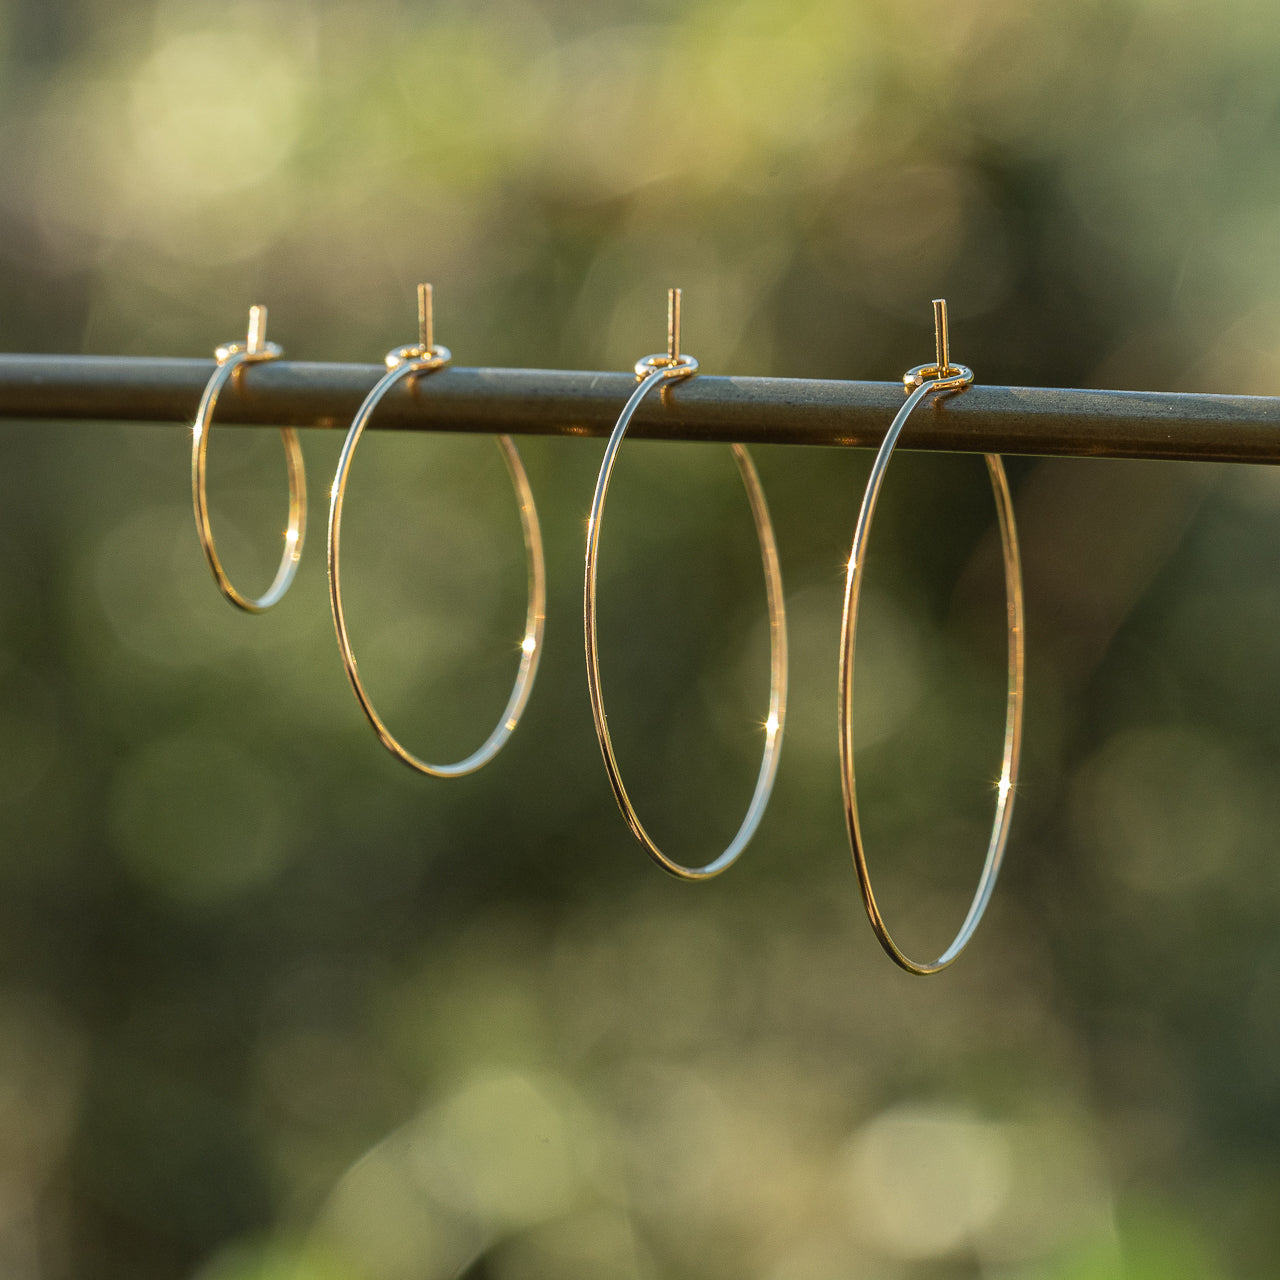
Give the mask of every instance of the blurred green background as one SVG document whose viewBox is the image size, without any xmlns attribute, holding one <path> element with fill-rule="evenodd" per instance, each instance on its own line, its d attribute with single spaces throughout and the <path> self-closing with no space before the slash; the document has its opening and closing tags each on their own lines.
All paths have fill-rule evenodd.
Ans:
<svg viewBox="0 0 1280 1280">
<path fill-rule="evenodd" d="M 452 784 L 417 778 L 380 749 L 348 691 L 331 631 L 323 566 L 324 500 L 342 433 L 306 432 L 314 518 L 295 589 L 270 615 L 239 616 L 215 592 L 190 517 L 187 426 L 0 423 L 0 427 L 0 1273 L 9 1280 L 515 1280 L 635 1277 L 639 1280 L 1195 1280 L 1274 1276 L 1280 1248 L 1280 883 L 1275 857 L 1280 759 L 1280 481 L 1265 467 L 1010 459 L 1028 588 L 1028 736 L 1006 870 L 978 939 L 952 971 L 926 982 L 896 971 L 866 928 L 842 826 L 833 700 L 844 563 L 870 458 L 865 451 L 768 448 L 756 456 L 777 523 L 791 621 L 793 697 L 776 794 L 759 835 L 730 875 L 698 887 L 667 880 L 632 841 L 612 801 L 590 724 L 580 634 L 582 537 L 602 442 L 533 439 L 522 445 L 547 536 L 550 596 L 543 668 L 523 725 L 492 767 Z M 263 302 L 287 357 L 371 362 L 414 335 L 414 285 L 435 282 L 438 336 L 462 364 L 622 370 L 663 343 L 665 288 L 684 287 L 686 346 L 711 373 L 889 379 L 932 356 L 929 298 L 950 298 L 953 353 L 987 382 L 1274 394 L 1280 386 L 1280 29 L 1271 3 L 1097 0 L 1050 6 L 1003 0 L 691 0 L 669 3 L 6 0 L 0 7 L 0 349 L 204 357 Z M 1000 752 L 1004 633 L 993 501 L 977 457 L 897 456 L 875 528 L 859 651 L 859 791 L 884 908 L 905 947 L 935 956 L 959 925 L 982 858 Z M 622 453 L 602 543 L 601 644 L 614 739 L 640 812 L 673 856 L 703 861 L 734 832 L 753 785 L 768 687 L 764 591 L 748 510 L 726 448 L 635 444 Z M 525 607 L 518 520 L 497 452 L 484 440 L 370 433 L 356 458 L 343 530 L 348 609 L 363 670 L 383 716 L 413 751 L 445 760 L 477 745 L 506 701 Z M 278 552 L 285 476 L 275 432 L 221 430 L 210 445 L 212 511 L 230 572 L 247 590 L 264 589 Z"/>
</svg>

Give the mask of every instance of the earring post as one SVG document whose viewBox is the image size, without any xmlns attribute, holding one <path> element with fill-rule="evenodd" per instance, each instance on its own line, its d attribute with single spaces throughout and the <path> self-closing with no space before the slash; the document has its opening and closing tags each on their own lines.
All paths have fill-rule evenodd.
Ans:
<svg viewBox="0 0 1280 1280">
<path fill-rule="evenodd" d="M 934 313 L 936 365 L 938 378 L 945 377 L 950 367 L 947 304 L 945 299 L 934 299 L 932 304 Z"/>
<path fill-rule="evenodd" d="M 668 360 L 669 364 L 675 364 L 679 360 L 680 344 L 681 306 L 682 291 L 678 288 L 670 288 L 668 292 Z"/>
<path fill-rule="evenodd" d="M 433 347 L 433 286 L 429 283 L 423 283 L 418 285 L 418 315 L 420 344 L 429 353 Z"/>
<path fill-rule="evenodd" d="M 254 305 L 250 309 L 246 343 L 246 353 L 250 355 L 259 355 L 265 350 L 266 342 L 267 310 L 266 306 Z"/>
</svg>

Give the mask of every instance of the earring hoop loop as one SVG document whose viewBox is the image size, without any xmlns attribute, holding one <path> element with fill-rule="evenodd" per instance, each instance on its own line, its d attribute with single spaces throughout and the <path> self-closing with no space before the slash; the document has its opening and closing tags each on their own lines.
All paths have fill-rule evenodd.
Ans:
<svg viewBox="0 0 1280 1280">
<path fill-rule="evenodd" d="M 283 352 L 280 346 L 265 339 L 267 308 L 256 306 L 251 308 L 247 341 L 224 344 L 216 349 L 217 368 L 207 383 L 196 413 L 192 438 L 192 484 L 194 513 L 201 547 L 218 588 L 230 603 L 247 612 L 260 613 L 277 604 L 292 584 L 301 555 L 306 526 L 306 492 L 303 456 L 296 432 L 290 427 L 279 428 L 285 449 L 289 491 L 288 525 L 284 536 L 284 550 L 273 582 L 262 596 L 255 598 L 244 595 L 228 578 L 218 554 L 209 515 L 206 484 L 208 439 L 218 396 L 228 382 L 239 378 L 242 366 L 278 359 Z"/>
<path fill-rule="evenodd" d="M 400 381 L 430 374 L 444 367 L 452 359 L 448 348 L 430 343 L 430 304 L 428 291 L 423 343 L 394 349 L 385 359 L 388 371 L 370 391 L 357 412 L 342 447 L 331 492 L 327 557 L 331 608 L 345 671 L 361 708 L 384 747 L 405 764 L 424 775 L 443 778 L 460 777 L 480 769 L 496 755 L 516 728 L 530 696 L 541 655 L 546 609 L 546 576 L 542 539 L 532 491 L 516 447 L 507 435 L 496 438 L 517 495 L 526 555 L 528 601 L 520 663 L 511 694 L 496 726 L 477 750 L 459 761 L 445 764 L 431 764 L 406 749 L 386 727 L 364 687 L 348 633 L 341 590 L 340 547 L 342 513 L 351 462 L 362 435 L 380 401 Z M 423 307 L 420 290 L 420 317 Z"/>
<path fill-rule="evenodd" d="M 1000 456 L 984 454 L 996 504 L 1005 577 L 1008 638 L 1008 676 L 1004 743 L 994 819 L 983 869 L 965 919 L 953 940 L 937 960 L 924 964 L 910 958 L 896 945 L 882 917 L 873 891 L 860 824 L 855 785 L 853 722 L 854 657 L 859 600 L 867 540 L 884 475 L 897 440 L 912 410 L 926 397 L 959 391 L 972 383 L 974 375 L 966 366 L 951 364 L 946 354 L 945 302 L 935 301 L 940 355 L 934 365 L 918 366 L 903 376 L 908 396 L 889 428 L 875 458 L 860 509 L 849 560 L 842 624 L 838 706 L 840 755 L 846 824 L 862 896 L 873 929 L 885 952 L 902 968 L 916 975 L 931 975 L 950 965 L 970 941 L 990 901 L 1002 862 L 1009 832 L 1019 768 L 1024 696 L 1024 606 L 1020 554 L 1011 496 Z"/>
<path fill-rule="evenodd" d="M 719 874 L 735 862 L 756 832 L 767 805 L 776 776 L 786 712 L 787 680 L 787 641 L 784 596 L 776 544 L 764 492 L 749 454 L 741 444 L 730 445 L 745 488 L 760 546 L 765 577 L 770 628 L 771 682 L 765 746 L 753 796 L 737 833 L 722 853 L 702 866 L 685 866 L 666 855 L 649 836 L 626 790 L 609 731 L 600 678 L 597 635 L 597 564 L 600 527 L 614 463 L 635 410 L 655 387 L 689 378 L 699 369 L 695 358 L 678 353 L 679 290 L 672 290 L 669 353 L 644 357 L 634 365 L 639 383 L 622 410 L 608 442 L 596 486 L 587 527 L 584 590 L 584 625 L 588 689 L 596 732 L 614 795 L 632 834 L 663 869 L 682 880 L 704 880 Z"/>
</svg>

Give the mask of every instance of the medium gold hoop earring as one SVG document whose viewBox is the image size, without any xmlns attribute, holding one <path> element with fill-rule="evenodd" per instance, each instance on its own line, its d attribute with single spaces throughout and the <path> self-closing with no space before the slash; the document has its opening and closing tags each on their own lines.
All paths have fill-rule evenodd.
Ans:
<svg viewBox="0 0 1280 1280">
<path fill-rule="evenodd" d="M 512 692 L 496 727 L 476 752 L 452 764 L 430 764 L 410 752 L 388 731 L 363 686 L 345 622 L 340 575 L 340 536 L 345 491 L 354 451 L 379 402 L 397 382 L 424 376 L 442 369 L 452 358 L 447 348 L 433 344 L 432 286 L 419 285 L 419 344 L 394 349 L 385 358 L 388 373 L 373 387 L 358 410 L 343 445 L 332 487 L 328 534 L 328 574 L 332 612 L 345 670 L 362 710 L 382 743 L 392 754 L 418 772 L 435 777 L 459 777 L 478 770 L 495 756 L 516 728 L 527 703 L 540 660 L 545 619 L 546 591 L 543 545 L 533 495 L 518 452 L 508 435 L 496 438 L 518 497 L 527 564 L 528 603 L 520 663 Z"/>
<path fill-rule="evenodd" d="M 606 497 L 616 456 L 635 411 L 653 388 L 692 377 L 698 371 L 698 360 L 679 352 L 681 290 L 671 289 L 668 302 L 668 353 L 646 356 L 634 365 L 639 383 L 622 410 L 608 442 L 594 494 L 587 530 L 584 591 L 584 624 L 588 688 L 596 732 L 615 798 L 634 836 L 661 867 L 676 877 L 689 880 L 705 880 L 727 869 L 739 856 L 759 827 L 776 775 L 786 711 L 787 677 L 787 642 L 784 597 L 775 539 L 763 490 L 751 459 L 742 445 L 730 445 L 746 490 L 759 542 L 766 583 L 771 645 L 771 686 L 764 752 L 753 796 L 738 832 L 722 853 L 701 867 L 688 867 L 668 857 L 649 836 L 627 793 L 610 736 L 600 680 L 596 617 L 598 544 Z"/>
<path fill-rule="evenodd" d="M 893 449 L 912 410 L 927 396 L 955 393 L 971 385 L 975 376 L 966 366 L 949 363 L 946 300 L 934 300 L 936 363 L 912 368 L 903 378 L 908 397 L 894 418 L 874 460 L 858 518 L 849 561 L 842 625 L 839 677 L 839 742 L 846 823 L 862 896 L 873 930 L 887 954 L 902 968 L 916 975 L 931 975 L 950 965 L 970 941 L 989 903 L 1002 862 L 1007 841 L 1018 774 L 1023 714 L 1024 674 L 1024 611 L 1020 556 L 1010 492 L 1000 456 L 984 455 L 996 502 L 1003 555 L 1008 627 L 1008 679 L 1002 768 L 997 785 L 996 810 L 984 866 L 971 905 L 956 937 L 936 961 L 924 964 L 911 959 L 894 942 L 884 922 L 873 891 L 860 825 L 855 783 L 853 725 L 854 656 L 859 598 L 867 541 L 880 489 Z"/>
<path fill-rule="evenodd" d="M 289 589 L 296 573 L 304 540 L 306 516 L 306 494 L 303 458 L 296 432 L 287 426 L 280 429 L 285 448 L 289 489 L 289 510 L 282 557 L 274 579 L 266 593 L 257 598 L 246 597 L 232 584 L 220 561 L 209 517 L 206 487 L 208 437 L 217 398 L 229 380 L 238 379 L 242 366 L 274 360 L 282 354 L 280 346 L 266 340 L 267 308 L 255 305 L 250 311 L 247 341 L 224 344 L 216 349 L 217 366 L 202 395 L 193 428 L 192 459 L 192 483 L 194 514 L 202 550 L 219 590 L 230 603 L 247 612 L 260 613 L 277 603 Z"/>
</svg>

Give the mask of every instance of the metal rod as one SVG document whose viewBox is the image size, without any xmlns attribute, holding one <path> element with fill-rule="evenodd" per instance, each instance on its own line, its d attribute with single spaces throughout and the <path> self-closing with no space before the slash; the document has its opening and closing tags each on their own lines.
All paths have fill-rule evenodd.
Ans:
<svg viewBox="0 0 1280 1280">
<path fill-rule="evenodd" d="M 1244 396 L 1021 388 L 977 385 L 913 416 L 903 438 L 904 448 L 1018 454 L 1280 463 L 1280 398 Z M 903 396 L 901 384 L 699 375 L 644 403 L 629 434 L 658 439 L 877 447 Z M 379 428 L 606 437 L 636 380 L 630 372 L 581 372 L 447 367 L 416 384 L 408 381 L 387 394 L 373 424 Z M 189 423 L 214 362 L 207 360 L 133 357 L 0 355 L 0 418 Z M 385 370 L 377 365 L 303 363 L 280 360 L 247 366 L 219 397 L 218 422 L 346 428 L 364 396 Z"/>
</svg>

